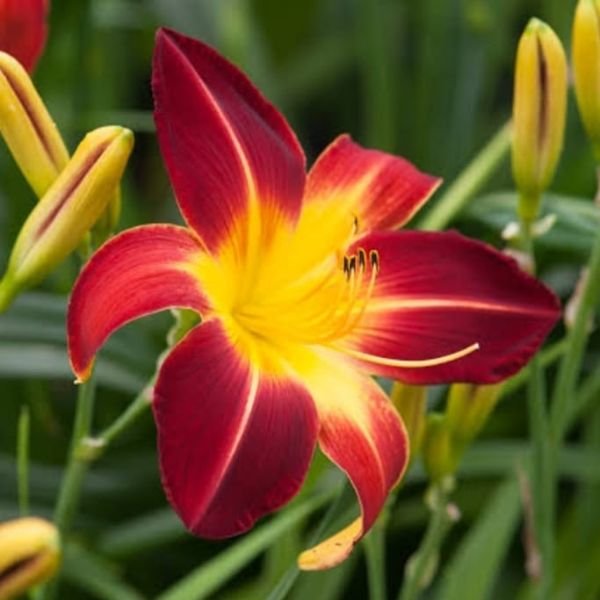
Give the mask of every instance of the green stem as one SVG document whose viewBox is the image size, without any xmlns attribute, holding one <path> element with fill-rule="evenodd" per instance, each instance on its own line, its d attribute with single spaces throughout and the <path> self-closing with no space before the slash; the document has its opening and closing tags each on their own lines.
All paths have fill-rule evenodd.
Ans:
<svg viewBox="0 0 600 600">
<path fill-rule="evenodd" d="M 405 579 L 397 600 L 414 600 L 418 598 L 422 590 L 426 587 L 438 560 L 441 546 L 448 532 L 455 521 L 449 509 L 449 494 L 451 487 L 446 481 L 440 481 L 433 484 L 427 494 L 432 513 L 424 536 L 419 548 L 409 561 L 405 570 Z"/>
<path fill-rule="evenodd" d="M 68 461 L 61 484 L 54 514 L 54 522 L 59 530 L 61 538 L 61 544 L 65 544 L 66 536 L 77 508 L 81 494 L 81 489 L 85 475 L 90 463 L 80 452 L 81 443 L 89 434 L 92 422 L 95 390 L 95 375 L 93 371 L 88 380 L 79 385 L 75 418 Z M 41 595 L 44 600 L 51 600 L 56 597 L 59 584 L 58 579 L 54 579 L 42 591 Z"/>
<path fill-rule="evenodd" d="M 489 142 L 475 157 L 449 187 L 422 220 L 419 228 L 427 230 L 440 230 L 445 228 L 464 207 L 467 203 L 482 187 L 494 173 L 508 154 L 511 140 L 511 123 L 504 124 Z"/>
<path fill-rule="evenodd" d="M 528 395 L 528 404 L 529 424 L 532 448 L 531 457 L 531 467 L 533 515 L 535 538 L 542 560 L 541 578 L 536 588 L 536 595 L 542 599 L 550 597 L 553 578 L 555 506 L 553 491 L 553 475 L 555 467 L 550 435 L 550 424 L 547 407 L 544 371 L 541 365 L 540 357 L 536 355 L 531 361 L 529 366 Z M 533 221 L 521 217 L 522 250 L 530 256 L 533 270 L 535 273 L 535 259 L 532 229 Z M 525 204 L 521 197 L 520 205 Z"/>
<path fill-rule="evenodd" d="M 386 587 L 385 542 L 385 529 L 383 525 L 384 521 L 380 519 L 365 538 L 364 543 L 367 567 L 369 596 L 369 600 L 386 600 L 387 596 Z"/>
<path fill-rule="evenodd" d="M 559 367 L 552 400 L 551 417 L 551 433 L 554 444 L 558 445 L 562 439 L 568 422 L 569 411 L 572 407 L 572 403 L 588 337 L 588 324 L 600 297 L 600 230 L 596 237 L 587 268 L 587 275 L 576 312 L 573 325 L 567 336 L 567 350 L 564 354 Z"/>
<path fill-rule="evenodd" d="M 538 597 L 542 599 L 549 598 L 552 585 L 552 578 L 554 547 L 554 502 L 552 490 L 553 480 L 553 460 L 546 407 L 544 375 L 538 356 L 534 356 L 530 364 L 530 374 L 527 397 L 528 401 L 529 423 L 532 446 L 532 480 L 533 526 L 538 547 L 542 561 L 542 567 L 541 578 L 536 590 Z"/>
<path fill-rule="evenodd" d="M 584 413 L 593 402 L 597 400 L 600 395 L 600 364 L 582 383 L 575 398 L 573 408 L 569 413 L 566 425 L 571 426 L 577 417 Z"/>
<path fill-rule="evenodd" d="M 128 406 L 122 414 L 108 427 L 87 443 L 97 448 L 103 449 L 124 431 L 139 419 L 151 406 L 151 390 L 154 384 L 155 376 L 150 381 Z"/>
<path fill-rule="evenodd" d="M 17 471 L 19 508 L 21 516 L 26 516 L 29 512 L 29 469 L 28 471 L 29 457 L 30 423 L 30 415 L 28 407 L 24 405 L 21 410 L 18 423 L 17 452 Z"/>
<path fill-rule="evenodd" d="M 95 381 L 94 372 L 87 381 L 79 385 L 75 420 L 72 437 L 70 454 L 67 466 L 62 482 L 54 515 L 54 521 L 60 532 L 63 540 L 70 525 L 79 500 L 83 478 L 89 464 L 81 455 L 79 451 L 83 440 L 89 435 L 92 420 L 95 390 Z"/>
</svg>

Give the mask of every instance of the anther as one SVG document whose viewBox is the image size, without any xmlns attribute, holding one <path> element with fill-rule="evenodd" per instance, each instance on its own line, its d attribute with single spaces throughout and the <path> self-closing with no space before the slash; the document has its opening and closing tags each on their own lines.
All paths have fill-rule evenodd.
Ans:
<svg viewBox="0 0 600 600">
<path fill-rule="evenodd" d="M 356 271 L 356 266 L 357 262 L 356 257 L 357 256 L 353 255 L 349 258 L 349 273 L 350 275 Z"/>
<path fill-rule="evenodd" d="M 359 248 L 358 251 L 358 264 L 359 270 L 364 271 L 366 268 L 367 256 L 365 251 L 363 248 Z"/>
<path fill-rule="evenodd" d="M 349 274 L 349 261 L 347 256 L 344 256 L 343 259 L 343 271 L 346 276 L 350 275 Z"/>
<path fill-rule="evenodd" d="M 380 264 L 379 255 L 377 251 L 372 249 L 369 253 L 369 261 L 371 266 L 374 271 L 378 273 L 380 269 Z"/>
<path fill-rule="evenodd" d="M 359 224 L 358 217 L 355 215 L 353 215 L 353 234 L 359 233 L 358 232 L 359 228 Z"/>
</svg>

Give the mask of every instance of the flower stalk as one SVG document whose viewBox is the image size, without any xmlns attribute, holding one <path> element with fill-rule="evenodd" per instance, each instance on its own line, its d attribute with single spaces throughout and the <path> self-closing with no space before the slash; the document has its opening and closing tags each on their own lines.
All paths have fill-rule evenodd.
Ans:
<svg viewBox="0 0 600 600">
<path fill-rule="evenodd" d="M 398 600 L 416 600 L 420 594 L 430 583 L 437 569 L 441 546 L 453 524 L 459 520 L 460 516 L 457 507 L 450 502 L 450 494 L 454 486 L 453 477 L 447 477 L 432 484 L 426 495 L 426 502 L 430 509 L 431 515 L 426 531 L 420 546 L 407 563 L 405 569 L 405 577 L 403 585 L 398 596 Z"/>
</svg>

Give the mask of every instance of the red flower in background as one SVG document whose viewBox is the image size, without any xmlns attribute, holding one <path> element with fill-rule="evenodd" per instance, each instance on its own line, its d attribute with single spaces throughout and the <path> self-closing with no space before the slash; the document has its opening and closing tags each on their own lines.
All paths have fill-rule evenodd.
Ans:
<svg viewBox="0 0 600 600">
<path fill-rule="evenodd" d="M 398 232 L 437 187 L 439 180 L 423 173 L 403 159 L 359 146 L 344 135 L 333 141 L 306 175 L 304 154 L 287 122 L 240 71 L 204 44 L 171 31 L 158 32 L 153 81 L 158 138 L 180 209 L 188 226 L 146 225 L 125 231 L 103 246 L 87 264 L 73 291 L 67 319 L 71 365 L 80 380 L 88 377 L 96 351 L 114 330 L 135 318 L 171 307 L 191 308 L 203 318 L 173 349 L 160 368 L 153 401 L 163 482 L 169 499 L 188 528 L 198 535 L 219 538 L 247 531 L 258 518 L 290 501 L 302 484 L 316 445 L 349 476 L 359 498 L 361 515 L 344 530 L 301 556 L 302 568 L 323 568 L 339 563 L 373 524 L 389 492 L 405 470 L 408 451 L 407 432 L 386 395 L 369 375 L 383 375 L 418 384 L 463 381 L 489 383 L 512 375 L 533 355 L 558 317 L 557 300 L 549 290 L 519 269 L 515 262 L 488 246 L 453 233 Z"/>
<path fill-rule="evenodd" d="M 45 44 L 47 33 L 46 19 L 50 0 L 0 0 L 0 50 L 4 51 L 17 58 L 27 71 L 33 71 L 42 52 Z"/>
</svg>

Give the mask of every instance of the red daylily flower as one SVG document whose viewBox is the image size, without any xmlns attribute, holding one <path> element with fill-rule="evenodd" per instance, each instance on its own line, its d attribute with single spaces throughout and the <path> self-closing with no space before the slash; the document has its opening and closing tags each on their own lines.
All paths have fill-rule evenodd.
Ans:
<svg viewBox="0 0 600 600">
<path fill-rule="evenodd" d="M 418 384 L 458 381 L 489 383 L 512 375 L 531 357 L 557 319 L 559 309 L 554 294 L 519 269 L 514 261 L 487 246 L 454 233 L 392 232 L 406 222 L 440 183 L 400 158 L 360 147 L 347 136 L 338 137 L 324 152 L 306 176 L 303 151 L 285 120 L 240 71 L 204 44 L 167 29 L 158 33 L 154 62 L 153 85 L 159 142 L 186 226 L 148 225 L 126 230 L 103 246 L 90 260 L 73 290 L 68 317 L 69 352 L 73 368 L 80 381 L 88 377 L 95 353 L 113 330 L 140 316 L 175 307 L 193 309 L 203 318 L 172 350 L 160 368 L 153 400 L 163 484 L 170 501 L 190 531 L 214 539 L 247 531 L 258 518 L 288 502 L 300 488 L 317 442 L 323 452 L 347 474 L 358 495 L 362 514 L 342 532 L 299 557 L 302 568 L 325 568 L 341 562 L 374 522 L 391 488 L 400 480 L 407 462 L 407 431 L 384 393 L 369 375 L 378 374 Z"/>
<path fill-rule="evenodd" d="M 46 41 L 47 31 L 46 19 L 48 10 L 48 0 L 0 0 L 0 50 L 4 51 L 17 58 L 27 71 L 32 72 L 43 50 Z"/>
</svg>

